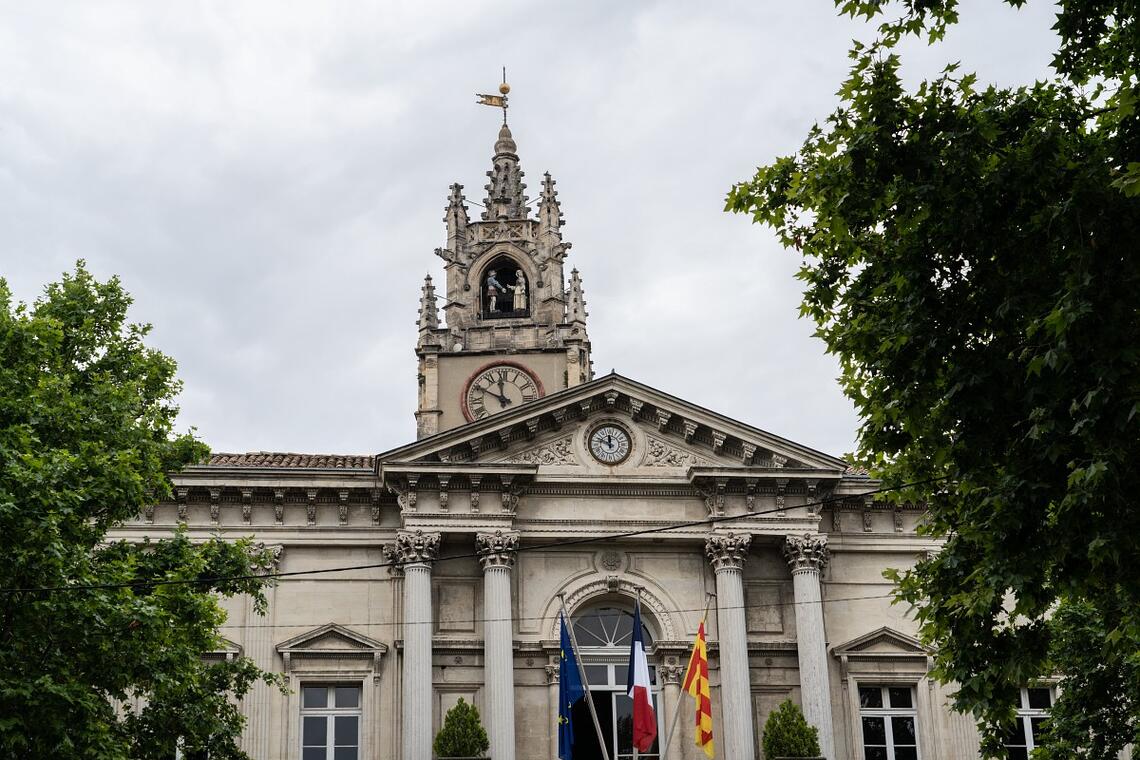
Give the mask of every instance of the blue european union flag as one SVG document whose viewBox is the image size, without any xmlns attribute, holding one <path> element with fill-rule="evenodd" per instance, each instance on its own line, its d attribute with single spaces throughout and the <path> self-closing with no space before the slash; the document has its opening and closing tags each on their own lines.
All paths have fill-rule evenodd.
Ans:
<svg viewBox="0 0 1140 760">
<path fill-rule="evenodd" d="M 565 617 L 561 615 L 561 632 L 559 678 L 559 711 L 558 720 L 559 750 L 558 754 L 561 760 L 571 760 L 573 745 L 575 740 L 572 719 L 572 709 L 574 704 L 586 695 L 581 679 L 577 658 L 572 646 Z"/>
</svg>

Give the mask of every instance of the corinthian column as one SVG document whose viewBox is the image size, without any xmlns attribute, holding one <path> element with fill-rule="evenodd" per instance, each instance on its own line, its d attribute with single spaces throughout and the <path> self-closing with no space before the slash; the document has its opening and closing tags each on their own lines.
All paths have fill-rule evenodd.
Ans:
<svg viewBox="0 0 1140 760">
<path fill-rule="evenodd" d="M 484 571 L 484 682 L 485 708 L 487 712 L 491 755 L 494 760 L 515 760 L 515 744 L 513 660 L 513 634 L 511 592 L 511 573 L 519 543 L 519 533 L 496 531 L 492 533 L 479 533 L 476 537 L 478 552 Z"/>
<path fill-rule="evenodd" d="M 751 535 L 731 534 L 713 534 L 706 541 L 706 553 L 714 568 L 716 576 L 718 633 L 720 638 L 721 711 L 723 716 L 725 745 L 723 760 L 750 760 L 754 755 L 754 741 L 750 679 L 742 578 L 742 568 L 747 556 L 751 541 Z"/>
<path fill-rule="evenodd" d="M 824 623 L 821 598 L 820 575 L 829 558 L 826 535 L 805 534 L 801 536 L 787 536 L 784 548 L 784 555 L 792 571 L 794 590 L 801 700 L 805 717 L 809 723 L 818 729 L 822 754 L 829 758 L 834 757 L 833 727 Z"/>
<path fill-rule="evenodd" d="M 426 533 L 418 531 L 398 531 L 396 543 L 385 547 L 385 552 L 392 561 L 398 562 L 404 573 L 404 601 L 402 696 L 402 760 L 430 760 L 432 753 L 432 643 L 431 564 L 437 555 L 441 539 L 440 533 Z"/>
</svg>

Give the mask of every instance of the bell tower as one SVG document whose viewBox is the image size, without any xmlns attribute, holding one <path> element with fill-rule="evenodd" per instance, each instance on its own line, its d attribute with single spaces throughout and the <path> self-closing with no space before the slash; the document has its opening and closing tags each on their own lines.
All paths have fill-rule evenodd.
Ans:
<svg viewBox="0 0 1140 760">
<path fill-rule="evenodd" d="M 563 218 L 554 181 L 548 172 L 544 175 L 535 216 L 531 216 L 515 141 L 506 120 L 507 84 L 503 83 L 500 96 L 480 96 L 483 103 L 503 107 L 504 118 L 497 139 L 480 219 L 470 220 L 462 185 L 452 184 L 443 221 L 447 230 L 447 244 L 434 252 L 445 261 L 444 325 L 440 323 L 438 299 L 430 274 L 425 278 L 420 301 L 417 339 L 418 383 L 417 436 L 421 438 L 514 408 L 550 393 L 588 381 L 593 377 L 582 284 L 576 269 L 571 271 L 567 283 L 563 265 L 571 244 L 562 239 Z"/>
</svg>

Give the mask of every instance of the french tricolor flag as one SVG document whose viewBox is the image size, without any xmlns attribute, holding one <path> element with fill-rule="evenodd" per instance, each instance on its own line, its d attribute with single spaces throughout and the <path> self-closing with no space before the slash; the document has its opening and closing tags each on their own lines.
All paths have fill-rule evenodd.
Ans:
<svg viewBox="0 0 1140 760">
<path fill-rule="evenodd" d="M 640 600 L 635 604 L 635 609 L 627 683 L 629 687 L 628 696 L 633 700 L 633 743 L 638 753 L 646 753 L 651 749 L 657 734 L 657 722 L 650 696 L 650 682 L 648 666 L 642 638 L 642 628 L 640 616 Z"/>
</svg>

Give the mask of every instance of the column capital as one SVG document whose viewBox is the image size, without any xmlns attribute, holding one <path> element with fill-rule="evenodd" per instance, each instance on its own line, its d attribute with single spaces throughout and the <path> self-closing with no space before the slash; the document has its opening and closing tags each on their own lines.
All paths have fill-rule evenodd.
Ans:
<svg viewBox="0 0 1140 760">
<path fill-rule="evenodd" d="M 285 547 L 281 544 L 268 545 L 263 542 L 257 542 L 251 548 L 251 552 L 254 556 L 251 568 L 254 574 L 272 574 L 277 572 Z"/>
<path fill-rule="evenodd" d="M 800 571 L 811 571 L 820 572 L 826 566 L 830 556 L 826 535 L 805 533 L 801 536 L 787 535 L 783 549 L 784 556 L 793 573 Z"/>
<path fill-rule="evenodd" d="M 682 665 L 658 665 L 657 672 L 663 684 L 668 685 L 679 685 L 685 669 Z"/>
<path fill-rule="evenodd" d="M 559 683 L 560 675 L 560 666 L 556 664 L 549 664 L 545 666 L 545 671 L 548 685 L 556 685 Z"/>
<path fill-rule="evenodd" d="M 431 563 L 437 556 L 441 541 L 441 534 L 437 532 L 427 533 L 421 530 L 413 531 L 398 531 L 395 543 L 385 545 L 383 549 L 385 555 L 388 559 L 401 565 L 419 563 Z"/>
<path fill-rule="evenodd" d="M 475 538 L 480 561 L 485 571 L 494 567 L 502 567 L 511 568 L 514 564 L 518 548 L 520 534 L 516 532 L 497 530 L 492 533 L 478 533 Z"/>
<path fill-rule="evenodd" d="M 728 533 L 710 535 L 706 541 L 705 551 L 714 568 L 718 572 L 725 569 L 741 569 L 747 557 L 751 542 L 751 536 L 747 534 Z"/>
</svg>

